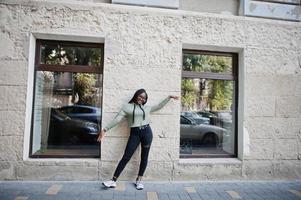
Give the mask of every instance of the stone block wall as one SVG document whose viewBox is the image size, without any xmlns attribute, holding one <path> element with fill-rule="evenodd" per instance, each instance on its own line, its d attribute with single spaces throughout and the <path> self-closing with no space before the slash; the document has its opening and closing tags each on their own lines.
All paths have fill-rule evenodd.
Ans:
<svg viewBox="0 0 301 200">
<path fill-rule="evenodd" d="M 110 121 L 124 102 L 128 101 L 136 89 L 145 88 L 149 94 L 149 105 L 155 104 L 170 94 L 181 95 L 181 75 L 182 49 L 184 44 L 195 45 L 201 50 L 206 47 L 211 47 L 217 50 L 226 48 L 235 51 L 240 48 L 240 57 L 239 70 L 243 72 L 240 85 L 245 94 L 238 94 L 241 99 L 239 109 L 245 110 L 239 117 L 246 131 L 239 130 L 238 134 L 244 138 L 249 138 L 249 153 L 244 153 L 242 157 L 234 161 L 215 159 L 211 160 L 197 159 L 193 162 L 186 162 L 179 159 L 179 124 L 180 102 L 174 101 L 152 116 L 152 125 L 154 133 L 154 140 L 150 155 L 149 166 L 145 175 L 147 180 L 193 180 L 236 179 L 301 179 L 301 23 L 265 19 L 192 12 L 154 8 L 147 8 L 78 1 L 57 2 L 4 0 L 0 4 L 0 124 L 0 179 L 49 180 L 96 180 L 109 178 L 122 154 L 129 133 L 125 121 L 110 131 L 106 137 L 101 149 L 102 159 L 29 159 L 24 150 L 30 137 L 24 137 L 26 116 L 26 99 L 29 94 L 27 87 L 29 77 L 28 73 L 30 65 L 29 50 L 30 35 L 37 33 L 71 36 L 86 36 L 93 35 L 104 39 L 105 46 L 103 92 L 103 125 Z M 122 175 L 121 179 L 134 179 L 137 174 L 140 150 L 138 150 Z"/>
</svg>

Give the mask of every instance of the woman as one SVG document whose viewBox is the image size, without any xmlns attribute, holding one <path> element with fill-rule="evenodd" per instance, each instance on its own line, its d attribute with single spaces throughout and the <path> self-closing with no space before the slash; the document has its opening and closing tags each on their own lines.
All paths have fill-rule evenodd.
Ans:
<svg viewBox="0 0 301 200">
<path fill-rule="evenodd" d="M 153 136 L 152 131 L 149 125 L 150 121 L 149 117 L 151 113 L 156 111 L 160 109 L 168 103 L 172 99 L 178 100 L 180 98 L 176 96 L 169 96 L 156 106 L 144 106 L 147 102 L 148 96 L 144 88 L 136 91 L 129 103 L 123 106 L 115 118 L 103 129 L 101 131 L 98 137 L 97 141 L 100 142 L 103 140 L 105 133 L 118 124 L 124 117 L 128 119 L 128 124 L 131 128 L 130 135 L 126 147 L 124 154 L 117 167 L 111 180 L 103 182 L 103 185 L 108 188 L 112 188 L 116 187 L 116 182 L 119 176 L 132 156 L 141 142 L 141 159 L 138 176 L 135 185 L 137 190 L 142 190 L 144 187 L 141 180 L 146 168 L 148 160 L 148 157 Z"/>
</svg>

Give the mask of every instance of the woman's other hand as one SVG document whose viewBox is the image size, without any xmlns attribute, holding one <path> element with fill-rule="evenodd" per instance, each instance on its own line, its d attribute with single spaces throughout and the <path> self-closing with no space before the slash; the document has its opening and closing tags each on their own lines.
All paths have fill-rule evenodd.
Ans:
<svg viewBox="0 0 301 200">
<path fill-rule="evenodd" d="M 179 97 L 177 96 L 170 95 L 169 97 L 176 100 L 179 100 Z"/>
<path fill-rule="evenodd" d="M 105 132 L 106 132 L 103 128 L 99 133 L 99 135 L 97 139 L 98 142 L 102 142 L 104 138 Z"/>
</svg>

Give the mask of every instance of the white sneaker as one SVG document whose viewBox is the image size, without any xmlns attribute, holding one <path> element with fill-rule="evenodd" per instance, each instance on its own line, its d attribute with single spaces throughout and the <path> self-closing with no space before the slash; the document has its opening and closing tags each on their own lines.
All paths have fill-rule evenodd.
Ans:
<svg viewBox="0 0 301 200">
<path fill-rule="evenodd" d="M 135 185 L 137 190 L 143 190 L 144 188 L 144 186 L 141 181 L 136 181 Z"/>
<path fill-rule="evenodd" d="M 106 181 L 102 183 L 106 188 L 115 188 L 117 186 L 116 181 L 110 180 L 108 181 Z"/>
</svg>

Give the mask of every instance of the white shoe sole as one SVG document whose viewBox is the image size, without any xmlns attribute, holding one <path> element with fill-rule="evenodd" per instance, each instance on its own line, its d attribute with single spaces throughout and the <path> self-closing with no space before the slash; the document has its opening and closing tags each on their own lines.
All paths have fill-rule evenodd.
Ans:
<svg viewBox="0 0 301 200">
<path fill-rule="evenodd" d="M 115 188 L 117 186 L 108 186 L 103 183 L 101 184 L 107 188 Z"/>
<path fill-rule="evenodd" d="M 137 185 L 135 184 L 136 189 L 139 190 L 143 190 L 145 188 L 137 188 Z"/>
</svg>

